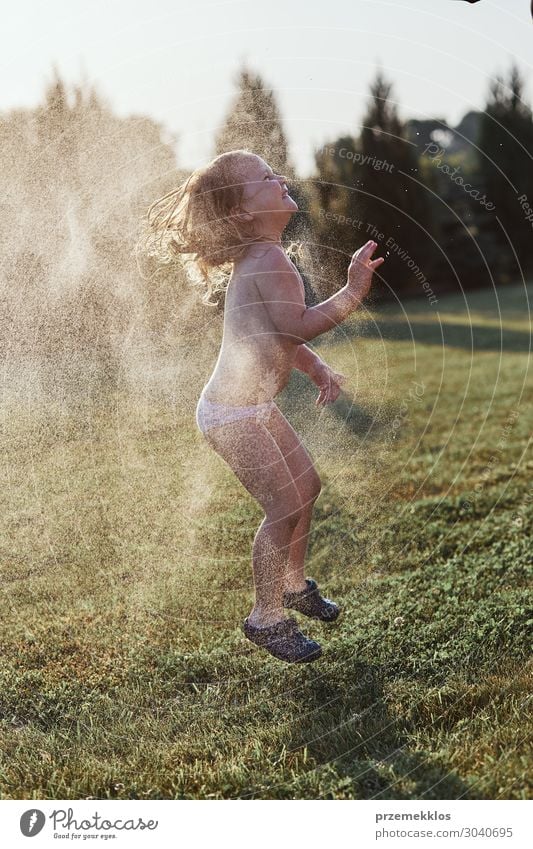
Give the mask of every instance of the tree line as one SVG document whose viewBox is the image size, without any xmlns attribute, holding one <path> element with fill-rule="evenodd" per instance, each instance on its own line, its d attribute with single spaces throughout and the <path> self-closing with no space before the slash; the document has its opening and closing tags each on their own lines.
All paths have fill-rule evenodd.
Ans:
<svg viewBox="0 0 533 849">
<path fill-rule="evenodd" d="M 420 295 L 432 301 L 437 293 L 517 282 L 533 268 L 533 115 L 524 98 L 524 80 L 513 63 L 507 75 L 497 75 L 490 85 L 483 111 L 470 111 L 454 129 L 441 118 L 401 121 L 391 83 L 379 69 L 370 85 L 367 110 L 362 119 L 359 134 L 331 138 L 314 152 L 315 171 L 303 180 L 296 177 L 275 100 L 260 76 L 243 69 L 239 74 L 237 94 L 215 144 L 216 154 L 243 145 L 265 157 L 275 168 L 292 177 L 293 195 L 301 208 L 288 230 L 287 239 L 299 236 L 307 246 L 316 285 L 323 293 L 335 288 L 354 250 L 370 237 L 380 244 L 380 254 L 386 256 L 374 294 L 377 300 Z"/>
<path fill-rule="evenodd" d="M 533 114 L 525 98 L 522 74 L 514 64 L 506 75 L 496 77 L 488 89 L 484 110 L 468 112 L 456 127 L 449 127 L 443 118 L 400 120 L 392 84 L 379 69 L 370 85 L 367 108 L 358 133 L 327 139 L 314 153 L 314 170 L 304 178 L 296 173 L 276 96 L 260 75 L 243 66 L 238 74 L 234 98 L 213 141 L 213 155 L 242 146 L 263 156 L 276 171 L 287 174 L 299 210 L 285 232 L 286 241 L 299 240 L 304 247 L 302 269 L 308 303 L 328 295 L 342 284 L 352 252 L 371 237 L 380 243 L 380 254 L 387 257 L 372 296 L 377 300 L 410 296 L 427 297 L 430 304 L 439 292 L 512 283 L 531 273 L 533 262 Z M 183 309 L 200 326 L 206 314 L 179 267 L 148 266 L 141 272 L 134 252 L 140 221 L 152 201 L 185 180 L 189 172 L 176 161 L 175 140 L 163 126 L 143 114 L 120 119 L 91 85 L 67 86 L 56 71 L 39 106 L 0 113 L 0 237 L 3 259 L 0 271 L 0 346 L 2 350 L 52 359 L 56 375 L 60 355 L 71 366 L 76 356 L 94 358 L 98 382 L 123 368 L 125 335 L 131 340 L 132 322 L 150 343 L 174 352 Z"/>
</svg>

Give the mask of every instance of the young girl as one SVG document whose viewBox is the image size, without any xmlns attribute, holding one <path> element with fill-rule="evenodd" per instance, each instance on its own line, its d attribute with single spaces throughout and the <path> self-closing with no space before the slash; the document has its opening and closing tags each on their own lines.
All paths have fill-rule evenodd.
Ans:
<svg viewBox="0 0 533 849">
<path fill-rule="evenodd" d="M 371 259 L 377 245 L 370 241 L 353 255 L 348 271 L 348 282 L 340 291 L 316 306 L 305 308 L 303 280 L 281 245 L 282 232 L 298 208 L 288 191 L 285 177 L 277 173 L 259 156 L 243 149 L 218 155 L 210 164 L 193 172 L 184 185 L 152 204 L 147 216 L 153 233 L 173 233 L 169 246 L 174 252 L 190 254 L 204 277 L 209 296 L 213 290 L 210 272 L 232 264 L 232 274 L 226 289 L 222 346 L 214 370 L 197 403 L 196 423 L 210 446 L 220 455 L 266 513 L 253 542 L 254 607 L 242 626 L 245 637 L 287 663 L 313 660 L 321 654 L 321 645 L 303 635 L 287 607 L 328 623 L 340 614 L 337 605 L 320 594 L 315 580 L 305 577 L 304 563 L 313 508 L 322 486 L 310 455 L 273 399 L 287 385 L 292 367 L 305 372 L 319 386 L 318 405 L 336 400 L 345 377 L 334 372 L 305 344 L 345 320 L 359 305 L 370 289 L 373 272 L 385 259 Z"/>
</svg>

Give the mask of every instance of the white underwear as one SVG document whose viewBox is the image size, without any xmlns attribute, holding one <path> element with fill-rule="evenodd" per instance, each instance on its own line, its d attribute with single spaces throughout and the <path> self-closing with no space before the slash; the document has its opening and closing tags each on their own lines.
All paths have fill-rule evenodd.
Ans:
<svg viewBox="0 0 533 849">
<path fill-rule="evenodd" d="M 273 400 L 259 404 L 247 406 L 235 406 L 216 403 L 210 401 L 201 393 L 196 409 L 196 418 L 197 426 L 204 435 L 208 429 L 215 427 L 220 426 L 246 418 L 253 418 L 257 421 L 263 423 L 267 421 L 272 411 L 277 406 Z"/>
</svg>

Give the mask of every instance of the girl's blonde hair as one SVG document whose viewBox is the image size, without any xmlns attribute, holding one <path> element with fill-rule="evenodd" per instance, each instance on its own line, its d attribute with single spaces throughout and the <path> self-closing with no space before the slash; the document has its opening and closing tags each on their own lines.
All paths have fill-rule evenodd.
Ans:
<svg viewBox="0 0 533 849">
<path fill-rule="evenodd" d="M 215 306 L 210 297 L 226 288 L 231 272 L 230 263 L 241 255 L 248 245 L 262 241 L 253 231 L 253 221 L 248 223 L 239 220 L 233 210 L 241 208 L 244 184 L 241 174 L 242 157 L 254 155 L 250 150 L 240 149 L 220 154 L 206 165 L 195 170 L 182 185 L 157 200 L 149 207 L 146 217 L 146 233 L 144 247 L 150 255 L 154 255 L 163 263 L 170 263 L 173 258 L 183 256 L 186 269 L 193 281 L 207 287 L 202 299 L 203 303 Z M 287 250 L 294 254 L 298 254 L 299 245 L 292 243 Z"/>
</svg>

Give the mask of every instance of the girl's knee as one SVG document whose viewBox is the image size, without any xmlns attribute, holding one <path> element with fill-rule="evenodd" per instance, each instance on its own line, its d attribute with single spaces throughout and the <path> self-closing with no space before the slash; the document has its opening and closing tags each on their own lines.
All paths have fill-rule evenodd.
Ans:
<svg viewBox="0 0 533 849">
<path fill-rule="evenodd" d="M 268 524 L 281 526 L 283 524 L 291 529 L 294 529 L 300 520 L 304 512 L 305 507 L 298 505 L 288 505 L 280 509 L 279 504 L 277 507 L 266 511 L 265 519 Z"/>
<path fill-rule="evenodd" d="M 318 498 L 321 492 L 322 487 L 320 478 L 315 472 L 312 476 L 308 476 L 302 489 L 300 492 L 301 499 L 306 507 L 313 504 Z"/>
</svg>

